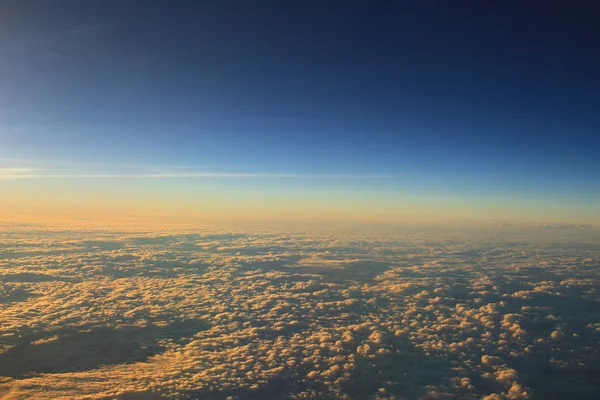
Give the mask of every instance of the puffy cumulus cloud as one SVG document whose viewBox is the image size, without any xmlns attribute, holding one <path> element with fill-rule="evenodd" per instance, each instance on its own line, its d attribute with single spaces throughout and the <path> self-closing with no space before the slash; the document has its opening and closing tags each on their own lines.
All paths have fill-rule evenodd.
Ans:
<svg viewBox="0 0 600 400">
<path fill-rule="evenodd" d="M 596 371 L 600 368 L 598 292 L 599 251 L 595 246 L 540 243 L 533 241 L 467 236 L 458 238 L 429 235 L 341 235 L 156 231 L 11 226 L 4 230 L 0 243 L 0 399 L 144 399 L 169 398 L 412 399 L 463 399 L 596 398 L 600 388 Z"/>
</svg>

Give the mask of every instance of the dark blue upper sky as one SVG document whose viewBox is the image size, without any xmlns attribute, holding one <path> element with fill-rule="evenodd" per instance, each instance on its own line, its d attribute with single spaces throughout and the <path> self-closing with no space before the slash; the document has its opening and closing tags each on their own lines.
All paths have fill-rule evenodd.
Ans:
<svg viewBox="0 0 600 400">
<path fill-rule="evenodd" d="M 231 171 L 316 173 L 432 173 L 500 175 L 551 186 L 555 180 L 599 187 L 600 161 L 598 154 L 600 119 L 600 44 L 596 10 L 565 1 L 561 8 L 544 2 L 416 1 L 405 2 L 301 1 L 25 1 L 0 1 L 0 126 L 4 143 L 0 157 L 54 161 L 69 159 L 93 162 L 170 165 L 203 165 Z"/>
</svg>

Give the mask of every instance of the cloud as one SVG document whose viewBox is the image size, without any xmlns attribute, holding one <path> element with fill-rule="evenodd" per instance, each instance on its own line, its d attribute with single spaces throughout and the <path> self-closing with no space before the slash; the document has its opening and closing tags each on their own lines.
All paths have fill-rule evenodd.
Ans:
<svg viewBox="0 0 600 400">
<path fill-rule="evenodd" d="M 0 180 L 31 179 L 185 179 L 295 179 L 332 179 L 336 180 L 357 179 L 384 179 L 390 177 L 386 175 L 370 174 L 304 174 L 282 173 L 248 173 L 226 172 L 187 171 L 183 168 L 179 168 L 169 171 L 162 168 L 156 168 L 163 171 L 161 172 L 111 173 L 81 172 L 74 172 L 70 171 L 58 172 L 51 170 L 28 168 L 0 168 Z"/>
<path fill-rule="evenodd" d="M 550 244 L 492 241 L 475 235 L 459 240 L 444 240 L 435 235 L 336 235 L 312 233 L 230 233 L 212 230 L 152 231 L 13 226 L 3 230 L 0 247 L 0 397 L 49 399 L 212 398 L 466 398 L 510 399 L 583 397 L 600 387 L 592 372 L 599 368 L 600 352 L 596 345 L 599 327 L 594 307 L 598 302 L 597 252 L 595 248 L 568 248 L 558 252 Z M 512 296 L 527 290 L 528 296 Z"/>
</svg>

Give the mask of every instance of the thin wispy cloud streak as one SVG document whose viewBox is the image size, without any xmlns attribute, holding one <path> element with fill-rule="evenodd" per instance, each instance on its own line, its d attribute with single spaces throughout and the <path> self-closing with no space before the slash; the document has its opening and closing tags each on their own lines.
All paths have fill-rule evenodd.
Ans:
<svg viewBox="0 0 600 400">
<path fill-rule="evenodd" d="M 31 179 L 57 179 L 61 178 L 66 179 L 168 179 L 191 178 L 252 179 L 379 179 L 392 178 L 388 175 L 352 174 L 297 174 L 275 173 L 247 173 L 225 172 L 172 172 L 148 173 L 51 173 L 25 168 L 10 168 L 6 169 L 0 169 L 0 180 Z"/>
<path fill-rule="evenodd" d="M 144 166 L 129 165 L 113 168 L 104 168 L 100 170 L 81 170 L 65 168 L 44 168 L 20 167 L 0 168 L 0 180 L 49 179 L 143 179 L 147 180 L 156 179 L 292 179 L 327 180 L 383 180 L 416 179 L 420 180 L 433 179 L 449 179 L 462 181 L 500 179 L 501 175 L 476 174 L 459 176 L 448 173 L 427 173 L 411 172 L 388 174 L 370 174 L 352 173 L 348 174 L 328 173 L 319 174 L 307 173 L 261 173 L 206 171 L 206 167 L 188 166 Z"/>
</svg>

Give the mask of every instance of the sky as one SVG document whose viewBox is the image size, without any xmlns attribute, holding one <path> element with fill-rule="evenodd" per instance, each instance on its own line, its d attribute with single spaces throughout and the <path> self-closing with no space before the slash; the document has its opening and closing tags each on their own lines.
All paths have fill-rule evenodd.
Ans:
<svg viewBox="0 0 600 400">
<path fill-rule="evenodd" d="M 0 1 L 0 215 L 58 215 L 82 218 L 102 216 L 183 218 L 198 217 L 403 221 L 465 219 L 600 224 L 600 127 L 599 36 L 593 10 L 574 6 L 557 8 L 541 2 L 506 2 L 501 6 L 476 2 L 419 2 L 133 1 L 4 1 Z"/>
</svg>

